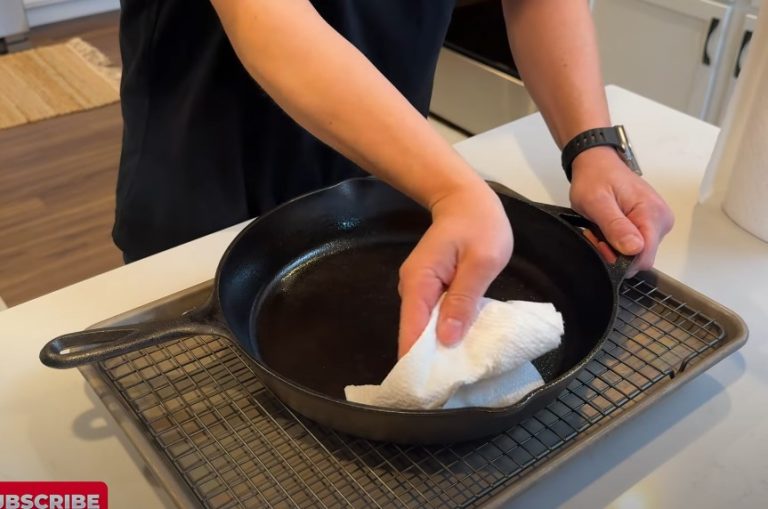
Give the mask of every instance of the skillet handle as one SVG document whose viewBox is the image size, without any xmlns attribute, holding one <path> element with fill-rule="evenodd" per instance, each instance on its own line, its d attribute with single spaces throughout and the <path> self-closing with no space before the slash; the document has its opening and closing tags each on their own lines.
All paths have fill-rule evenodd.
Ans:
<svg viewBox="0 0 768 509">
<path fill-rule="evenodd" d="M 580 229 L 587 229 L 591 231 L 597 239 L 611 245 L 596 224 L 590 221 L 570 208 L 546 204 L 534 203 L 532 204 L 541 209 L 561 218 L 573 227 Z M 613 263 L 605 262 L 609 272 L 609 276 L 614 286 L 618 288 L 621 284 L 635 259 L 634 255 L 625 255 L 616 251 L 617 260 Z"/>
<path fill-rule="evenodd" d="M 93 329 L 62 335 L 48 342 L 40 351 L 39 358 L 44 365 L 55 368 L 68 368 L 101 361 L 119 355 L 142 349 L 146 347 L 193 335 L 213 335 L 229 337 L 228 331 L 211 319 L 205 318 L 193 312 L 189 312 L 179 318 L 166 321 L 147 322 L 115 327 Z"/>
<path fill-rule="evenodd" d="M 489 187 L 498 194 L 504 195 L 513 198 L 529 203 L 535 203 L 530 200 L 524 196 L 517 192 L 497 182 L 493 181 L 486 181 Z"/>
<path fill-rule="evenodd" d="M 576 229 L 588 229 L 600 240 L 610 245 L 598 226 L 570 208 L 554 205 L 540 203 L 532 201 L 520 194 L 497 182 L 487 181 L 488 185 L 497 193 L 527 202 L 544 211 L 563 220 Z M 617 259 L 613 264 L 605 262 L 608 270 L 610 279 L 616 288 L 620 286 L 631 266 L 636 256 L 630 256 L 617 252 Z"/>
</svg>

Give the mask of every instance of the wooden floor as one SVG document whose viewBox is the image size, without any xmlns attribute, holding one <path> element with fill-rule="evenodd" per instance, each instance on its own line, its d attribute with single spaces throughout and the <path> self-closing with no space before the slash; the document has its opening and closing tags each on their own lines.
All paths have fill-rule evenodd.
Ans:
<svg viewBox="0 0 768 509">
<path fill-rule="evenodd" d="M 114 211 L 114 193 L 121 142 L 122 125 L 119 104 L 7 129 L 0 131 L 0 297 L 12 306 L 116 267 L 122 264 L 121 253 L 113 244 L 110 236 Z M 115 62 L 119 62 L 117 13 L 110 13 L 34 29 L 28 38 L 31 46 L 50 44 L 78 36 L 97 47 Z"/>
</svg>

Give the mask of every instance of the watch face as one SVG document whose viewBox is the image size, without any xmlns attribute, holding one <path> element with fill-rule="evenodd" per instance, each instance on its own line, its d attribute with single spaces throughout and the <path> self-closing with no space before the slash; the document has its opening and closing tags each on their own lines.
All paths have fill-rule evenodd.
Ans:
<svg viewBox="0 0 768 509">
<path fill-rule="evenodd" d="M 629 139 L 623 126 L 618 124 L 615 128 L 621 145 L 616 149 L 622 159 L 632 171 L 639 175 L 643 175 L 640 168 L 631 145 Z"/>
<path fill-rule="evenodd" d="M 642 172 L 640 169 L 636 159 L 632 154 L 630 149 L 622 158 L 629 168 L 635 173 L 640 176 L 642 176 Z"/>
</svg>

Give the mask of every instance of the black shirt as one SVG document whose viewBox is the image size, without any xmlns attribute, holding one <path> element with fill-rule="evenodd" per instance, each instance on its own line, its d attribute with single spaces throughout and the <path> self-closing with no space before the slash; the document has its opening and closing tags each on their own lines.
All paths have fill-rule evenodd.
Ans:
<svg viewBox="0 0 768 509">
<path fill-rule="evenodd" d="M 144 257 L 258 215 L 295 196 L 363 173 L 360 169 L 297 125 L 263 92 L 238 61 L 209 0 L 121 0 L 120 42 L 123 64 L 121 92 L 124 129 L 117 192 L 116 220 L 112 234 L 116 243 L 130 259 Z M 456 0 L 316 0 L 312 3 L 325 20 L 368 57 L 371 61 L 421 113 L 427 113 L 438 53 Z"/>
</svg>

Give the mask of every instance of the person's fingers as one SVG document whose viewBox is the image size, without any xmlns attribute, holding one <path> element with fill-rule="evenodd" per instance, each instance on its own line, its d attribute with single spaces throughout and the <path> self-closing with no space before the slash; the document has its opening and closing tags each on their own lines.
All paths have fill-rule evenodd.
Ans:
<svg viewBox="0 0 768 509">
<path fill-rule="evenodd" d="M 671 229 L 674 223 L 674 218 L 670 209 L 660 198 L 650 197 L 644 201 L 642 205 L 637 207 L 629 213 L 628 217 L 635 225 L 643 237 L 645 245 L 643 250 L 634 261 L 630 276 L 639 270 L 647 270 L 653 266 L 660 242 Z"/>
<path fill-rule="evenodd" d="M 590 200 L 583 204 L 583 213 L 597 224 L 603 234 L 611 245 L 625 255 L 635 255 L 643 252 L 645 239 L 635 225 L 622 211 L 616 201 L 615 197 L 608 193 L 600 193 L 592 196 Z"/>
<path fill-rule="evenodd" d="M 608 263 L 615 263 L 617 259 L 616 253 L 614 251 L 607 243 L 597 238 L 595 234 L 591 230 L 585 229 L 582 234 L 596 247 L 598 251 Z"/>
<path fill-rule="evenodd" d="M 649 269 L 653 266 L 659 245 L 663 237 L 667 232 L 659 228 L 659 223 L 649 218 L 640 216 L 639 218 L 633 217 L 639 230 L 643 236 L 645 246 L 642 252 L 638 254 L 632 265 L 632 267 L 628 274 L 631 277 L 641 270 L 645 270 Z"/>
<path fill-rule="evenodd" d="M 455 276 L 450 284 L 441 304 L 437 327 L 438 340 L 445 344 L 450 345 L 455 343 L 462 339 L 477 314 L 479 302 L 491 283 L 508 261 L 509 256 L 503 256 L 503 253 L 494 254 L 490 253 L 475 252 L 466 254 L 459 262 Z"/>
<path fill-rule="evenodd" d="M 443 291 L 443 284 L 437 274 L 428 269 L 414 269 L 406 262 L 400 270 L 400 283 L 398 287 L 401 299 L 399 337 L 398 342 L 398 359 L 407 353 L 427 326 L 432 311 L 437 304 L 439 298 Z"/>
<path fill-rule="evenodd" d="M 646 243 L 646 249 L 636 258 L 627 274 L 629 278 L 640 272 L 638 271 L 651 269 L 654 263 L 656 256 L 660 240 L 655 238 L 653 241 L 647 240 Z"/>
</svg>

